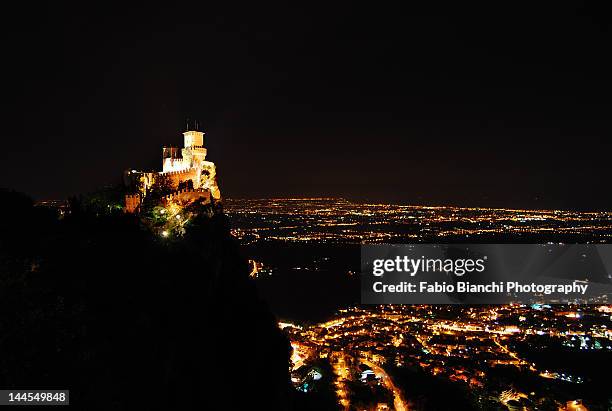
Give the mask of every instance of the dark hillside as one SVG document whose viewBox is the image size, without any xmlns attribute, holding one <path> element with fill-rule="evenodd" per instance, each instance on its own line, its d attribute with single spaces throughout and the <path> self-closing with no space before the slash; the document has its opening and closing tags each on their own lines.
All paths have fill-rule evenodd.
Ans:
<svg viewBox="0 0 612 411">
<path fill-rule="evenodd" d="M 33 206 L 27 196 L 2 190 L 0 198 L 0 387 L 22 389 L 33 388 L 70 389 L 73 408 L 90 410 L 179 409 L 286 409 L 288 394 L 288 368 L 289 344 L 279 331 L 272 315 L 258 297 L 248 277 L 247 265 L 230 235 L 226 217 L 222 214 L 200 218 L 193 222 L 182 239 L 164 239 L 155 237 L 133 216 L 121 214 L 99 217 L 77 212 L 59 220 L 53 210 Z"/>
</svg>

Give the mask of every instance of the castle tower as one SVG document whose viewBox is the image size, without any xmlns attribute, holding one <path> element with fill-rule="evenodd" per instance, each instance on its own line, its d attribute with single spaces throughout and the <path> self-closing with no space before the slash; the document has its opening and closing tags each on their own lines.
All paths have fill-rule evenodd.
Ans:
<svg viewBox="0 0 612 411">
<path fill-rule="evenodd" d="M 184 148 L 199 147 L 203 147 L 203 142 L 204 132 L 192 130 L 191 131 L 187 131 L 183 133 L 184 137 Z"/>
<path fill-rule="evenodd" d="M 206 148 L 204 148 L 204 132 L 193 130 L 189 130 L 183 133 L 184 137 L 184 147 L 182 150 L 182 156 L 185 167 L 200 167 L 205 160 L 207 152 Z"/>
</svg>

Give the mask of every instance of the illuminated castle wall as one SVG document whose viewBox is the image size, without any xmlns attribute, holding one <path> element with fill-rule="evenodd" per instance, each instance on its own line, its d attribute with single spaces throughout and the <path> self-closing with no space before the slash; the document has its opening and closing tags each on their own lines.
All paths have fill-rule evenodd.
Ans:
<svg viewBox="0 0 612 411">
<path fill-rule="evenodd" d="M 162 172 L 146 172 L 134 170 L 125 171 L 124 178 L 126 185 L 134 188 L 136 193 L 126 196 L 125 207 L 126 212 L 134 212 L 138 211 L 143 198 L 150 194 L 158 185 L 163 185 L 165 190 L 170 190 L 159 200 L 164 202 L 170 199 L 183 203 L 199 198 L 205 201 L 212 202 L 218 201 L 222 198 L 216 181 L 216 168 L 214 163 L 206 160 L 207 151 L 204 145 L 204 132 L 189 130 L 183 133 L 184 141 L 184 147 L 180 149 L 175 147 L 162 147 Z"/>
</svg>

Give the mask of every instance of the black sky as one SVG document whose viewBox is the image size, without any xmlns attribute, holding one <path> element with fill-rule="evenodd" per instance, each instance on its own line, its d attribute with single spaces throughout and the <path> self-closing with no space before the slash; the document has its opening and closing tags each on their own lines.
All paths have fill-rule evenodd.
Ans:
<svg viewBox="0 0 612 411">
<path fill-rule="evenodd" d="M 612 146 L 610 35 L 609 13 L 580 5 L 530 8 L 439 7 L 435 10 L 350 5 L 287 8 L 255 6 L 185 6 L 79 9 L 55 3 L 41 9 L 28 5 L 3 13 L 4 98 L 8 108 L 2 131 L 5 150 L 0 166 L 0 184 L 43 198 L 60 198 L 119 180 L 124 168 L 160 168 L 162 144 L 181 144 L 186 117 L 199 119 L 206 131 L 209 159 L 217 164 L 222 192 L 225 196 L 248 197 L 332 195 L 360 199 L 428 204 L 447 204 L 547 208 L 612 209 L 610 150 Z"/>
</svg>

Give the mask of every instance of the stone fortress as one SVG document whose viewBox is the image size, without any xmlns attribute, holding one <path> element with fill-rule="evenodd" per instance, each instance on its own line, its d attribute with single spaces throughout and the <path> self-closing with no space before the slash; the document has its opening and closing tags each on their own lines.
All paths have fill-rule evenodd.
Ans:
<svg viewBox="0 0 612 411">
<path fill-rule="evenodd" d="M 181 205 L 186 205 L 195 201 L 201 201 L 205 204 L 218 202 L 222 199 L 216 180 L 216 168 L 214 163 L 206 160 L 207 150 L 204 146 L 204 132 L 196 130 L 188 130 L 183 133 L 184 139 L 184 147 L 180 149 L 176 147 L 163 147 L 162 154 L 162 172 L 148 172 L 133 170 L 124 171 L 124 182 L 133 192 L 125 196 L 125 211 L 131 213 L 139 212 L 143 201 L 146 197 L 155 193 L 162 193 L 159 200 L 162 205 L 171 202 L 175 202 Z"/>
</svg>

